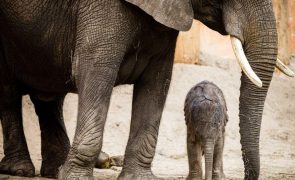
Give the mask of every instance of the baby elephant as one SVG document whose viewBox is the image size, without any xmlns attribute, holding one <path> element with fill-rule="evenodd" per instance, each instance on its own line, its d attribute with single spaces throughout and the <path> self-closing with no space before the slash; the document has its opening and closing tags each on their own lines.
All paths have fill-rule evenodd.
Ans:
<svg viewBox="0 0 295 180">
<path fill-rule="evenodd" d="M 206 180 L 217 179 L 224 179 L 223 166 L 223 154 L 224 140 L 225 126 L 228 119 L 226 103 L 222 91 L 214 84 L 207 81 L 203 81 L 192 88 L 187 95 L 185 102 L 185 118 L 187 126 L 187 146 L 189 165 L 189 174 L 187 178 L 188 180 L 194 179 L 202 180 L 202 155 L 205 155 L 205 176 Z"/>
</svg>

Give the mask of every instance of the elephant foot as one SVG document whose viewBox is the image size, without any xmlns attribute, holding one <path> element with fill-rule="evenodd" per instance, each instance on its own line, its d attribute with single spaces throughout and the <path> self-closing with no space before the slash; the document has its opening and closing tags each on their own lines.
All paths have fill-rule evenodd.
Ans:
<svg viewBox="0 0 295 180">
<path fill-rule="evenodd" d="M 63 165 L 63 166 L 59 168 L 58 179 L 63 180 L 93 180 L 93 168 L 87 167 L 77 167 L 76 165 L 72 164 L 70 165 Z"/>
<path fill-rule="evenodd" d="M 58 170 L 59 166 L 52 166 L 50 163 L 42 162 L 42 164 L 41 168 L 40 173 L 42 177 L 51 178 L 57 178 L 58 174 Z"/>
<path fill-rule="evenodd" d="M 122 171 L 119 176 L 118 179 L 119 180 L 132 180 L 130 179 L 135 180 L 154 180 L 158 179 L 156 177 L 150 170 L 146 172 L 142 172 L 138 173 L 135 171 L 137 170 L 131 171 L 122 170 Z"/>
<path fill-rule="evenodd" d="M 186 178 L 186 180 L 202 180 L 202 176 L 200 175 L 195 175 L 189 174 Z"/>
<path fill-rule="evenodd" d="M 60 152 L 54 151 L 49 151 L 51 153 L 52 153 L 51 157 L 50 157 L 48 152 L 47 153 L 45 157 L 45 155 L 42 156 L 43 158 L 40 173 L 42 177 L 51 178 L 57 178 L 59 169 L 60 166 L 64 164 L 66 158 L 64 154 L 60 154 Z"/>
<path fill-rule="evenodd" d="M 225 174 L 223 172 L 219 172 L 219 173 L 214 172 L 213 174 L 213 178 L 211 179 L 216 180 L 225 180 L 226 178 Z"/>
<path fill-rule="evenodd" d="M 35 176 L 35 168 L 30 158 L 20 158 L 14 157 L 10 158 L 5 156 L 0 163 L 0 173 L 5 174 L 7 174 L 15 176 L 31 177 Z"/>
</svg>

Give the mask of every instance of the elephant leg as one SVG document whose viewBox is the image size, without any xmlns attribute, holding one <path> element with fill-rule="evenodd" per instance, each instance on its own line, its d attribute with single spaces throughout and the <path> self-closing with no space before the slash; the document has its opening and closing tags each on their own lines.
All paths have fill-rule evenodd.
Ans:
<svg viewBox="0 0 295 180">
<path fill-rule="evenodd" d="M 224 140 L 224 135 L 220 136 L 216 142 L 214 150 L 213 167 L 213 180 L 220 180 L 224 178 L 225 178 L 224 172 L 223 169 L 223 158 Z"/>
<path fill-rule="evenodd" d="M 70 142 L 68 138 L 63 118 L 63 110 L 64 94 L 51 101 L 43 101 L 31 96 L 31 99 L 34 104 L 36 113 L 38 115 L 41 132 L 41 149 L 42 159 L 41 172 L 41 176 L 53 178 L 57 177 L 58 167 L 64 163 L 70 148 Z"/>
<path fill-rule="evenodd" d="M 151 165 L 155 152 L 160 122 L 161 117 L 169 87 L 171 78 L 173 62 L 173 57 L 172 54 L 169 58 L 161 59 L 156 59 L 159 61 L 151 62 L 140 79 L 134 84 L 132 111 L 131 125 L 129 138 L 125 153 L 123 169 L 118 179 L 131 179 L 135 180 L 144 179 L 156 179 L 151 170 Z"/>
<path fill-rule="evenodd" d="M 22 112 L 22 106 L 21 102 L 22 98 L 21 95 L 17 96 L 5 94 L 1 99 L 0 112 L 0 116 L 2 127 L 3 135 L 3 139 L 4 157 L 1 161 L 0 166 L 0 173 L 20 176 L 24 176 L 31 177 L 35 175 L 35 169 L 30 157 L 23 129 Z"/>
<path fill-rule="evenodd" d="M 111 95 L 119 69 L 119 65 L 111 62 L 112 59 L 106 58 L 108 62 L 105 62 L 106 60 L 99 59 L 100 62 L 96 64 L 89 63 L 91 64 L 84 63 L 79 73 L 78 87 L 79 97 L 77 126 L 73 143 L 65 163 L 62 167 L 59 173 L 59 179 L 93 179 L 93 169 L 102 147 L 103 133 L 105 123 L 109 106 Z M 92 62 L 96 60 L 93 56 L 93 59 L 87 59 L 87 62 Z M 121 60 L 122 58 L 116 58 L 113 60 Z"/>
<path fill-rule="evenodd" d="M 191 128 L 190 130 L 190 127 L 187 127 L 187 148 L 189 167 L 189 174 L 186 179 L 189 180 L 202 180 L 202 149 L 200 141 L 197 141 L 195 136 L 196 135 L 189 132 L 193 132 Z"/>
</svg>

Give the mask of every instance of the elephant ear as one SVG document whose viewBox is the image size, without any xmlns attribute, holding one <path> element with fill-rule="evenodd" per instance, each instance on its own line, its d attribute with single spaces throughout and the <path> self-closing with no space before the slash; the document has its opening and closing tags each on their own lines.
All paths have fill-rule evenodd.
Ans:
<svg viewBox="0 0 295 180">
<path fill-rule="evenodd" d="M 190 0 L 125 0 L 128 2 L 133 4 L 137 6 L 150 15 L 157 21 L 162 24 L 171 28 L 181 31 L 186 31 L 190 29 L 192 24 L 194 15 L 192 6 L 190 2 Z"/>
</svg>

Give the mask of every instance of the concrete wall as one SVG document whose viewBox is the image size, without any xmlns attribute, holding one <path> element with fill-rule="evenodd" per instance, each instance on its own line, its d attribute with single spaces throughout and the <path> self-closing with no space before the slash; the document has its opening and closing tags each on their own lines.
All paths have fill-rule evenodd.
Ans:
<svg viewBox="0 0 295 180">
<path fill-rule="evenodd" d="M 193 64 L 198 63 L 199 56 L 200 50 L 200 27 L 199 22 L 195 21 L 194 22 L 190 31 L 186 32 L 181 32 L 179 36 L 178 37 L 178 41 L 176 49 L 175 61 L 181 63 Z"/>
<path fill-rule="evenodd" d="M 200 64 L 200 59 L 202 55 L 217 56 L 223 58 L 234 58 L 234 56 L 229 38 L 229 36 L 223 36 L 216 32 L 208 28 L 204 25 L 198 21 L 194 21 L 193 25 L 191 30 L 187 32 L 181 32 L 178 39 L 175 58 L 175 62 L 178 63 L 196 64 Z"/>
<path fill-rule="evenodd" d="M 206 57 L 218 57 L 224 59 L 235 59 L 232 49 L 230 41 L 228 36 L 222 36 L 216 32 L 211 30 L 199 22 L 195 21 L 192 29 L 188 32 L 182 32 L 179 37 L 176 52 L 175 61 L 178 63 L 201 64 L 200 57 L 201 59 L 203 54 Z M 295 55 L 295 0 L 273 0 L 275 13 L 277 18 L 277 23 L 279 38 L 279 58 L 288 64 L 292 54 Z"/>
</svg>

